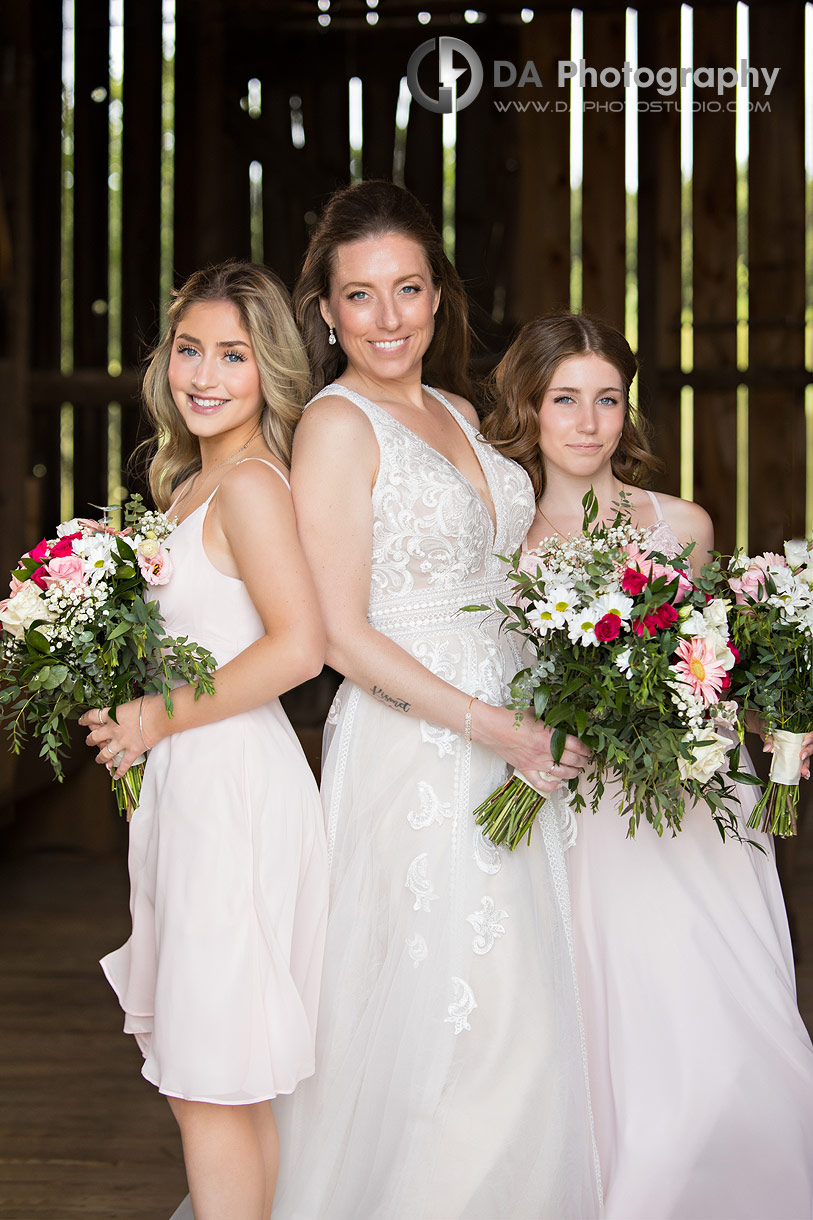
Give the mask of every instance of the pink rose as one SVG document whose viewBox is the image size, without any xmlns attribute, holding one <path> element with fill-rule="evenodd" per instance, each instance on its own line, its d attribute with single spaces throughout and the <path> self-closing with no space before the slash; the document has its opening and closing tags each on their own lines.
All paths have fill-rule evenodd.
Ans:
<svg viewBox="0 0 813 1220">
<path fill-rule="evenodd" d="M 10 595 L 13 598 L 23 585 L 25 582 L 20 581 L 12 572 L 9 585 Z"/>
<path fill-rule="evenodd" d="M 85 586 L 86 578 L 82 558 L 69 553 L 51 559 L 49 563 L 40 570 L 44 575 L 44 583 L 46 587 L 58 582 L 69 582 L 79 586 Z"/>
<path fill-rule="evenodd" d="M 746 605 L 749 599 L 759 600 L 760 591 L 764 589 L 766 581 L 766 572 L 764 568 L 756 564 L 752 564 L 742 577 L 737 577 L 730 579 L 729 584 L 735 595 L 735 600 L 738 605 Z"/>
<path fill-rule="evenodd" d="M 161 546 L 154 557 L 148 558 L 139 553 L 138 558 L 139 567 L 144 578 L 148 584 L 157 586 L 167 584 L 172 575 L 173 569 L 171 558 L 167 549 Z"/>
</svg>

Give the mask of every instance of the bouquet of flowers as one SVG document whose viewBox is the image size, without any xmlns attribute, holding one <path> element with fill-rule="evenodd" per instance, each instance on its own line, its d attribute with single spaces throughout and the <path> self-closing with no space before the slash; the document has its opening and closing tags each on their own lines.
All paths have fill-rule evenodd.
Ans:
<svg viewBox="0 0 813 1220">
<path fill-rule="evenodd" d="M 76 518 L 58 525 L 54 539 L 43 539 L 21 558 L 11 577 L 10 596 L 0 604 L 0 726 L 10 733 L 11 749 L 18 754 L 30 735 L 41 741 L 40 756 L 48 759 L 58 780 L 63 778 L 62 757 L 69 744 L 68 722 L 91 708 L 109 706 L 112 719 L 117 705 L 146 693 L 161 693 L 170 716 L 172 712 L 171 688 L 181 682 L 194 684 L 196 697 L 213 691 L 214 658 L 209 652 L 186 639 L 166 636 L 157 603 L 145 597 L 150 587 L 167 583 L 173 571 L 167 540 L 175 526 L 164 514 L 146 510 L 140 496 L 133 496 L 125 511 L 126 531 L 116 532 L 103 523 Z M 128 813 L 138 804 L 144 759 L 113 784 L 119 811 Z"/>
<path fill-rule="evenodd" d="M 753 558 L 738 552 L 730 559 L 723 589 L 729 597 L 733 594 L 732 637 L 742 659 L 731 689 L 746 711 L 755 711 L 773 737 L 773 753 L 769 781 L 748 822 L 750 828 L 760 827 L 782 837 L 795 834 L 801 770 L 800 750 L 805 732 L 813 727 L 813 556 L 806 541 L 789 541 L 784 544 L 785 555 L 766 553 Z"/>
<path fill-rule="evenodd" d="M 698 579 L 689 579 L 688 552 L 670 560 L 650 548 L 647 531 L 632 527 L 624 497 L 612 523 L 594 525 L 599 507 L 591 490 L 584 499 L 584 534 L 545 540 L 536 551 L 514 556 L 509 577 L 518 594 L 513 604 L 498 603 L 506 627 L 526 639 L 533 662 L 512 680 L 510 706 L 521 712 L 530 706 L 552 731 L 553 758 L 560 759 L 568 731 L 578 736 L 591 751 L 592 806 L 595 811 L 610 772 L 620 781 L 631 836 L 644 816 L 661 835 L 665 827 L 679 831 L 686 798 L 705 801 L 722 833 L 738 834 L 728 802 L 734 793 L 728 779 L 752 779 L 737 772 L 739 743 L 737 706 L 726 699 L 737 654 L 730 645 L 726 603 L 712 594 L 718 573 L 711 564 Z M 495 844 L 505 842 L 513 849 L 527 835 L 545 799 L 517 773 L 475 810 L 475 818 Z M 581 810 L 586 803 L 573 780 L 570 785 L 574 807 Z"/>
</svg>

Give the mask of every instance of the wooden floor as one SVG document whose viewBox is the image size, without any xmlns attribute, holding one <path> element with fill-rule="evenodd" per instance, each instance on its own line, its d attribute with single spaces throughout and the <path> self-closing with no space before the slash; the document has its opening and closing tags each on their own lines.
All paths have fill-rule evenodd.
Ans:
<svg viewBox="0 0 813 1220">
<path fill-rule="evenodd" d="M 106 855 L 48 850 L 30 851 L 0 865 L 0 1216 L 5 1220 L 120 1220 L 166 1220 L 186 1190 L 178 1135 L 166 1102 L 140 1076 L 140 1056 L 131 1039 L 121 1035 L 121 1011 L 96 962 L 100 955 L 123 942 L 129 932 L 124 836 L 115 850 Z M 813 833 L 807 833 L 794 852 L 793 871 L 800 996 L 809 1027 L 813 1021 Z"/>
</svg>

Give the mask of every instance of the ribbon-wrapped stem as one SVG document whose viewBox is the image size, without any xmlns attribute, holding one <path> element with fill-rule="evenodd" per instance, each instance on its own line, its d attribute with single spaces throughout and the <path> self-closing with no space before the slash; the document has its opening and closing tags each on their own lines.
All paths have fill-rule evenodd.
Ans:
<svg viewBox="0 0 813 1220">
<path fill-rule="evenodd" d="M 772 734 L 773 752 L 768 785 L 749 818 L 748 825 L 752 829 L 760 828 L 779 837 L 791 837 L 797 834 L 797 812 L 802 765 L 800 755 L 805 733 L 777 730 Z"/>
</svg>

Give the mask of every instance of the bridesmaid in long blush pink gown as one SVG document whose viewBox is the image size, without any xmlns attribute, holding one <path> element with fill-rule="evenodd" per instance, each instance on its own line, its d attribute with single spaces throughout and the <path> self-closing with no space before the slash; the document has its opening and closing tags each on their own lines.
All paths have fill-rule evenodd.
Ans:
<svg viewBox="0 0 813 1220">
<path fill-rule="evenodd" d="M 769 836 L 747 831 L 765 850 L 722 838 L 704 804 L 687 810 L 680 835 L 661 839 L 646 822 L 629 841 L 616 785 L 609 785 L 597 812 L 579 815 L 576 842 L 567 853 L 576 955 L 607 1220 L 809 1220 L 813 1211 L 813 1047 L 796 1006 L 793 960 L 785 910 Z M 547 536 L 575 534 L 582 526 L 582 498 L 592 485 L 603 517 L 612 517 L 622 489 L 630 496 L 633 524 L 650 529 L 654 548 L 673 556 L 694 541 L 693 562 L 700 567 L 714 544 L 710 518 L 698 505 L 640 487 L 656 464 L 630 408 L 629 391 L 638 365 L 622 334 L 597 319 L 560 313 L 526 325 L 496 372 L 496 407 L 484 424 L 484 433 L 503 453 L 523 463 L 534 484 L 538 509 L 526 543 L 532 548 Z M 742 830 L 755 800 L 750 788 L 740 788 Z"/>
</svg>

